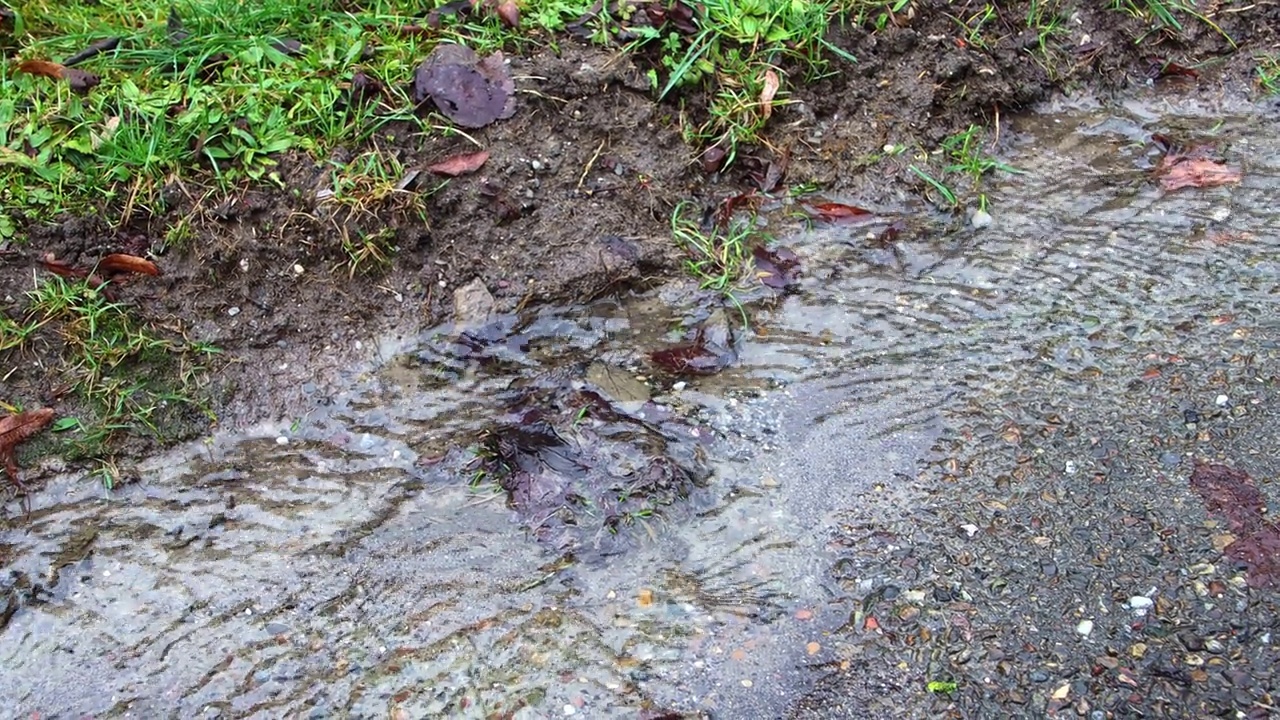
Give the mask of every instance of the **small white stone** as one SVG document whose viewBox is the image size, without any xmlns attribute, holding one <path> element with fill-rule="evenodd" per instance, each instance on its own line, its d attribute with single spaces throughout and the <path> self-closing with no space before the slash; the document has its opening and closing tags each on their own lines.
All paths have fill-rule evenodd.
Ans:
<svg viewBox="0 0 1280 720">
<path fill-rule="evenodd" d="M 679 381 L 673 384 L 672 389 L 675 392 L 681 392 L 687 387 L 687 383 L 684 381 Z"/>
<path fill-rule="evenodd" d="M 302 275 L 305 271 L 304 267 L 300 264 L 295 264 L 292 269 L 295 275 Z"/>
<path fill-rule="evenodd" d="M 1128 603 L 1129 607 L 1133 609 L 1146 609 L 1153 606 L 1154 602 L 1151 598 L 1139 595 L 1129 598 Z"/>
<path fill-rule="evenodd" d="M 241 309 L 237 306 L 233 306 L 227 309 L 227 313 L 229 317 L 234 317 L 240 313 Z"/>
<path fill-rule="evenodd" d="M 573 705 L 569 704 L 565 704 L 563 708 L 564 715 L 568 716 L 572 716 L 576 713 L 576 709 Z"/>
<path fill-rule="evenodd" d="M 984 210 L 978 209 L 973 214 L 970 219 L 971 226 L 976 229 L 982 229 L 990 226 L 993 222 L 992 216 Z"/>
<path fill-rule="evenodd" d="M 1210 216 L 1215 222 L 1221 222 L 1225 220 L 1230 216 L 1231 212 L 1230 208 L 1226 207 L 1218 207 L 1211 211 Z"/>
<path fill-rule="evenodd" d="M 1086 637 L 1091 634 L 1094 625 L 1092 621 L 1087 619 L 1081 621 L 1076 628 L 1076 632 L 1082 636 Z"/>
<path fill-rule="evenodd" d="M 745 679 L 741 681 L 741 683 L 743 687 L 749 688 L 753 686 L 753 682 L 749 679 Z"/>
<path fill-rule="evenodd" d="M 249 262 L 247 258 L 242 258 L 239 262 L 239 267 L 242 272 L 247 272 L 249 269 Z"/>
<path fill-rule="evenodd" d="M 1217 406 L 1221 407 L 1225 407 L 1229 402 L 1229 398 L 1226 394 L 1221 394 L 1216 397 L 1215 402 Z"/>
<path fill-rule="evenodd" d="M 978 526 L 971 523 L 967 523 L 960 526 L 967 534 L 969 537 L 973 537 L 979 530 Z"/>
<path fill-rule="evenodd" d="M 283 436 L 278 436 L 276 439 L 276 443 L 279 445 L 287 445 L 289 441 L 287 437 Z"/>
</svg>

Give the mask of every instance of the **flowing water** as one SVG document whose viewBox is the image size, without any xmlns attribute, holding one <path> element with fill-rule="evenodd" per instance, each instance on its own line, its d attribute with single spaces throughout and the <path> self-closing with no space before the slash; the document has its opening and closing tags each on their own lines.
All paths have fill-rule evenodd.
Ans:
<svg viewBox="0 0 1280 720">
<path fill-rule="evenodd" d="M 819 677 L 858 657 L 846 631 L 865 620 L 869 560 L 846 553 L 855 541 L 893 558 L 868 509 L 909 522 L 914 507 L 938 513 L 938 490 L 920 469 L 950 464 L 958 441 L 997 446 L 1031 417 L 1090 410 L 1100 423 L 1167 405 L 1174 419 L 1138 420 L 1180 427 L 1196 413 L 1248 406 L 1253 395 L 1229 358 L 1246 357 L 1257 382 L 1276 370 L 1280 128 L 1274 119 L 1147 105 L 1035 115 L 1022 121 L 1012 162 L 1026 174 L 1005 177 L 991 195 L 993 227 L 945 230 L 918 223 L 923 207 L 883 208 L 884 214 L 909 218 L 909 231 L 890 244 L 868 242 L 868 226 L 805 227 L 779 214 L 770 227 L 803 258 L 805 274 L 796 293 L 751 310 L 759 333 L 741 341 L 739 363 L 718 375 L 675 384 L 652 373 L 644 355 L 670 343 L 686 297 L 673 290 L 497 319 L 478 351 L 448 327 L 419 338 L 375 339 L 382 363 L 352 377 L 342 392 L 317 398 L 311 414 L 211 439 L 144 462 L 140 481 L 109 494 L 71 477 L 35 496 L 29 518 L 16 514 L 0 535 L 8 605 L 0 650 L 0 694 L 15 717 L 661 717 L 669 711 L 749 718 L 782 716 Z M 569 388 L 593 387 L 650 427 L 667 417 L 661 437 L 713 471 L 687 502 L 629 515 L 611 527 L 572 526 L 548 540 L 537 520 L 515 513 L 455 447 L 475 440 L 503 412 L 509 387 L 558 374 Z M 1150 132 L 1172 128 L 1215 142 L 1245 171 L 1238 186 L 1165 193 L 1148 180 Z M 1227 373 L 1244 391 L 1221 392 L 1211 383 L 1164 389 L 1154 404 L 1121 405 L 1148 368 L 1182 364 Z M 974 521 L 958 512 L 949 527 Z"/>
</svg>

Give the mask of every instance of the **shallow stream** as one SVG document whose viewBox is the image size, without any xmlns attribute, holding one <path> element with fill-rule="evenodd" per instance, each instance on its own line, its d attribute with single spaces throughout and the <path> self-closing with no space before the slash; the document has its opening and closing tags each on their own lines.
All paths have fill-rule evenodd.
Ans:
<svg viewBox="0 0 1280 720">
<path fill-rule="evenodd" d="M 887 246 L 867 241 L 883 224 L 809 227 L 779 212 L 768 228 L 801 256 L 804 274 L 795 294 L 750 308 L 757 335 L 741 338 L 739 363 L 719 374 L 674 384 L 647 364 L 646 353 L 672 344 L 680 319 L 705 315 L 677 289 L 495 320 L 481 349 L 462 347 L 454 327 L 415 338 L 371 338 L 379 362 L 335 394 L 317 394 L 313 413 L 196 444 L 144 462 L 141 480 L 109 495 L 76 477 L 60 480 L 34 498 L 29 520 L 16 513 L 0 534 L 8 607 L 0 647 L 0 692 L 15 717 L 676 717 L 675 711 L 739 719 L 784 716 L 821 676 L 866 660 L 877 639 L 865 637 L 867 598 L 884 590 L 849 546 L 873 547 L 926 507 L 933 525 L 969 538 L 990 522 L 960 507 L 969 482 L 1017 495 L 1019 432 L 1055 413 L 1102 438 L 1113 424 L 1177 431 L 1235 414 L 1262 452 L 1271 417 L 1268 380 L 1277 374 L 1280 126 L 1273 117 L 1153 104 L 1062 111 L 1023 119 L 1009 162 L 1026 173 L 1002 177 L 990 197 L 994 224 L 984 229 L 932 227 L 922 207 L 874 208 L 887 219 L 906 218 L 909 229 Z M 611 528 L 544 539 L 454 447 L 474 439 L 499 415 L 507 388 L 558 373 L 570 387 L 590 386 L 640 418 L 675 417 L 686 431 L 676 443 L 712 472 L 686 503 L 628 514 Z M 1240 185 L 1166 193 L 1150 181 L 1153 130 L 1213 143 L 1244 171 Z M 1187 448 L 1115 447 L 1152 467 L 1180 465 Z M 1152 368 L 1190 367 L 1186 383 L 1150 389 Z M 1048 460 L 1063 476 L 1086 476 L 1090 457 Z M 849 690 L 875 694 L 893 701 L 896 685 Z"/>
</svg>

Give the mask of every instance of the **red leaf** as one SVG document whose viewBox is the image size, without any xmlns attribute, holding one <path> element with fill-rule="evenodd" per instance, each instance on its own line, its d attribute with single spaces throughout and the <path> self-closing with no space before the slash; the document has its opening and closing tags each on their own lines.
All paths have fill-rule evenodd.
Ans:
<svg viewBox="0 0 1280 720">
<path fill-rule="evenodd" d="M 110 254 L 102 259 L 98 265 L 98 270 L 105 275 L 109 276 L 123 273 L 142 274 L 156 276 L 161 274 L 159 268 L 152 262 L 143 258 L 125 254 Z"/>
<path fill-rule="evenodd" d="M 476 171 L 485 164 L 490 155 L 488 151 L 481 151 L 475 153 L 458 155 L 427 167 L 429 171 L 439 175 L 454 177 L 471 173 Z"/>
<path fill-rule="evenodd" d="M 41 264 L 45 269 L 62 277 L 78 279 L 86 277 L 90 274 L 86 271 L 72 266 L 67 262 L 59 260 L 51 253 L 46 253 L 41 260 Z"/>
<path fill-rule="evenodd" d="M 1242 179 L 1240 170 L 1229 167 L 1224 163 L 1206 158 L 1183 158 L 1167 164 L 1161 163 L 1161 186 L 1168 191 L 1189 187 L 1201 188 L 1218 186 L 1236 183 Z"/>
<path fill-rule="evenodd" d="M 862 208 L 841 203 L 830 202 L 822 203 L 805 203 L 818 219 L 826 221 L 845 221 L 857 218 L 862 218 L 870 216 L 871 212 Z"/>
<path fill-rule="evenodd" d="M 1153 134 L 1152 141 L 1165 153 L 1153 173 L 1160 178 L 1161 186 L 1167 191 L 1190 187 L 1202 188 L 1225 185 L 1240 182 L 1241 174 L 1239 169 L 1229 167 L 1222 161 L 1214 156 L 1212 148 L 1205 146 L 1193 147 L 1189 149 L 1180 146 L 1167 136 L 1160 134 Z"/>
</svg>

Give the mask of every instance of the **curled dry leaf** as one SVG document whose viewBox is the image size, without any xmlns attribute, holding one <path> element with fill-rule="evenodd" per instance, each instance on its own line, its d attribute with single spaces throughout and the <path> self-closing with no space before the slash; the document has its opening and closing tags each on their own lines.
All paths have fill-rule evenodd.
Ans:
<svg viewBox="0 0 1280 720">
<path fill-rule="evenodd" d="M 151 261 L 132 255 L 118 253 L 107 255 L 98 264 L 98 271 L 108 277 L 119 274 L 142 274 L 156 276 L 161 274 L 159 268 Z"/>
<path fill-rule="evenodd" d="M 771 116 L 773 99 L 774 99 L 780 87 L 780 80 L 776 72 L 772 68 L 765 71 L 760 99 L 761 111 L 762 117 L 767 120 Z"/>
<path fill-rule="evenodd" d="M 0 419 L 0 458 L 4 463 L 7 474 L 13 483 L 21 487 L 21 483 L 14 453 L 18 445 L 43 430 L 52 420 L 55 414 L 52 408 L 43 408 L 6 416 Z"/>
<path fill-rule="evenodd" d="M 491 155 L 487 150 L 474 153 L 458 155 L 432 165 L 427 168 L 432 173 L 449 177 L 454 177 L 474 172 L 484 165 Z"/>
</svg>

